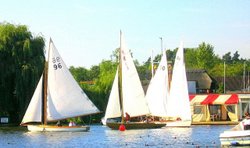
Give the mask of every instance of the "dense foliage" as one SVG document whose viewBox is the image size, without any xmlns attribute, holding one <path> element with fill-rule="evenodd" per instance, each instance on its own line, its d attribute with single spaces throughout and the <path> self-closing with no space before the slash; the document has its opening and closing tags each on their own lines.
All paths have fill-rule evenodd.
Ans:
<svg viewBox="0 0 250 148">
<path fill-rule="evenodd" d="M 26 26 L 22 25 L 15 25 L 7 23 L 2 23 L 0 26 L 0 89 L 0 116 L 6 115 L 10 116 L 11 122 L 16 122 L 20 121 L 27 106 L 30 100 L 37 83 L 42 73 L 45 59 L 44 54 L 44 38 L 40 36 L 33 37 L 31 33 Z"/>
</svg>

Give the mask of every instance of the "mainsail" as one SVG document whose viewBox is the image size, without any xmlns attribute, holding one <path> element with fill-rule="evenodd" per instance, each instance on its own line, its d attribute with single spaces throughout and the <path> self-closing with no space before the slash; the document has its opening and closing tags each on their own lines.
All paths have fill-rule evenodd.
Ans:
<svg viewBox="0 0 250 148">
<path fill-rule="evenodd" d="M 162 56 L 161 59 L 161 60 L 157 69 L 154 76 L 151 80 L 147 90 L 146 97 L 151 115 L 156 116 L 162 117 L 166 117 L 167 115 L 167 100 L 169 97 L 169 91 L 168 70 L 167 59 L 165 51 L 164 51 Z"/>
<path fill-rule="evenodd" d="M 187 82 L 185 65 L 184 58 L 184 54 L 183 43 L 181 43 L 176 55 L 175 61 L 173 69 L 171 85 L 170 90 L 170 97 L 167 102 L 168 106 L 167 105 L 167 110 L 168 116 L 173 117 L 179 117 L 183 120 L 186 120 L 191 121 L 191 117 L 190 104 L 189 99 Z"/>
<path fill-rule="evenodd" d="M 134 117 L 149 114 L 149 111 L 146 100 L 145 101 L 145 96 L 140 80 L 130 52 L 129 52 L 124 43 L 124 39 L 121 33 L 121 43 L 120 50 L 121 54 L 120 61 L 122 65 L 121 71 L 122 79 L 122 85 L 121 83 L 122 91 L 122 105 L 118 102 L 116 101 L 119 101 L 119 94 L 118 83 L 119 72 L 116 73 L 116 75 L 115 79 L 113 83 L 112 90 L 109 99 L 108 105 L 106 109 L 105 119 L 117 117 L 122 114 L 120 106 L 124 107 L 123 108 L 124 117 L 126 112 L 132 117 Z M 116 92 L 113 91 L 118 91 Z"/>
<path fill-rule="evenodd" d="M 98 113 L 99 111 L 94 104 L 90 101 L 88 97 L 83 91 L 74 79 L 57 50 L 52 41 L 50 39 L 48 62 L 48 71 L 47 94 L 47 121 L 52 121 L 75 117 Z M 42 111 L 42 83 L 43 75 L 40 80 L 24 117 L 22 123 L 33 122 L 41 122 L 42 118 L 41 119 Z"/>
<path fill-rule="evenodd" d="M 125 44 L 123 36 L 121 35 L 121 52 L 122 72 L 122 81 L 123 97 L 123 101 L 124 113 L 128 113 L 131 117 L 145 115 L 149 113 L 149 111 L 145 97 L 144 91 L 142 87 L 141 82 L 132 58 L 130 53 L 127 48 Z"/>
</svg>

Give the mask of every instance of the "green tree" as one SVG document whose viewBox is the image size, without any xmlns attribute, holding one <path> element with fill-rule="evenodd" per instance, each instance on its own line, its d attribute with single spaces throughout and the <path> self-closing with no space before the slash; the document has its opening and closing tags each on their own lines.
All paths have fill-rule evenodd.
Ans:
<svg viewBox="0 0 250 148">
<path fill-rule="evenodd" d="M 89 73 L 90 73 L 88 69 L 81 67 L 76 67 L 76 68 L 72 66 L 71 65 L 69 69 L 71 73 L 74 77 L 75 79 L 79 84 L 81 81 L 87 81 L 92 80 Z"/>
<path fill-rule="evenodd" d="M 94 80 L 95 79 L 99 76 L 100 72 L 100 67 L 98 66 L 92 66 L 90 69 L 89 76 L 90 74 L 90 80 Z"/>
<path fill-rule="evenodd" d="M 2 111 L 10 116 L 10 122 L 20 122 L 21 119 L 28 105 L 43 70 L 45 58 L 44 53 L 44 40 L 42 36 L 33 37 L 32 34 L 25 25 L 15 25 L 7 23 L 1 23 L 0 26 L 0 82 L 0 115 Z"/>
<path fill-rule="evenodd" d="M 239 55 L 238 51 L 236 51 L 233 56 L 232 59 L 232 60 L 234 63 L 239 61 L 240 59 L 239 60 L 240 55 Z"/>
<path fill-rule="evenodd" d="M 176 53 L 178 49 L 177 47 L 176 49 L 172 50 L 168 49 L 167 51 L 166 49 L 167 60 L 170 61 L 174 61 L 175 59 Z"/>
<path fill-rule="evenodd" d="M 231 52 L 228 52 L 222 56 L 223 62 L 224 60 L 227 64 L 231 64 L 232 62 Z"/>
<path fill-rule="evenodd" d="M 215 63 L 215 58 L 214 49 L 213 51 L 214 47 L 212 45 L 208 44 L 207 44 L 204 42 L 200 44 L 196 52 L 196 58 L 197 64 L 197 68 L 202 69 L 206 69 L 208 70 L 214 67 Z"/>
<path fill-rule="evenodd" d="M 198 62 L 196 57 L 197 51 L 197 49 L 195 48 L 186 48 L 184 54 L 185 52 L 184 56 L 185 54 L 185 64 L 187 69 L 194 69 L 198 68 Z"/>
</svg>

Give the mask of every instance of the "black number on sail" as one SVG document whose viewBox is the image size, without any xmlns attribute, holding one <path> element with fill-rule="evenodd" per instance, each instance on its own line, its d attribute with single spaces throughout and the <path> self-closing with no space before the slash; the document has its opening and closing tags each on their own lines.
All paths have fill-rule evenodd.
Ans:
<svg viewBox="0 0 250 148">
<path fill-rule="evenodd" d="M 54 63 L 53 68 L 54 66 L 54 70 L 61 69 L 62 67 L 61 63 L 60 62 L 60 57 L 55 57 L 57 58 L 52 58 L 52 62 Z"/>
</svg>

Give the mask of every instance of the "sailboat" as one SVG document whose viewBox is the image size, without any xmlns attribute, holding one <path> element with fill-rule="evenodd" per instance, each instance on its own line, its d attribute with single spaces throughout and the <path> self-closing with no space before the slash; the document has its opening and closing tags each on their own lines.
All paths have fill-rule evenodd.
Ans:
<svg viewBox="0 0 250 148">
<path fill-rule="evenodd" d="M 148 103 L 149 108 L 151 116 L 162 117 L 166 117 L 167 115 L 167 100 L 169 97 L 169 93 L 168 68 L 167 59 L 165 51 L 164 51 L 157 69 L 154 76 L 152 77 L 149 85 L 147 91 L 146 95 L 146 99 Z"/>
<path fill-rule="evenodd" d="M 99 113 L 99 111 L 97 108 L 90 100 L 74 79 L 63 60 L 55 46 L 52 40 L 50 38 L 48 54 L 48 59 L 45 65 L 44 72 L 41 77 L 28 107 L 21 123 L 22 126 L 27 126 L 29 131 L 87 131 L 91 128 L 88 126 L 57 126 L 48 123 L 52 122 L 59 121 L 64 119 L 76 117 L 89 115 Z"/>
<path fill-rule="evenodd" d="M 179 49 L 177 52 L 174 66 L 173 71 L 171 85 L 169 92 L 169 82 L 168 71 L 167 58 L 164 50 L 161 60 L 154 76 L 151 80 L 147 90 L 146 99 L 147 100 L 151 115 L 155 116 L 160 118 L 160 122 L 166 123 L 166 126 L 183 127 L 189 127 L 191 124 L 191 115 L 190 108 L 188 91 L 186 73 L 184 60 L 183 49 L 183 45 L 181 44 Z"/>
<path fill-rule="evenodd" d="M 109 98 L 108 104 L 106 110 L 104 119 L 115 118 L 121 118 L 121 121 L 115 121 L 117 122 L 107 120 L 106 124 L 109 128 L 114 129 L 119 129 L 120 125 L 124 125 L 126 129 L 137 129 L 160 128 L 166 125 L 163 123 L 146 122 L 140 121 L 136 122 L 130 121 L 132 122 L 126 122 L 124 117 L 127 112 L 131 118 L 136 117 L 146 116 L 150 113 L 145 97 L 144 91 L 142 87 L 141 83 L 130 52 L 128 50 L 125 45 L 122 33 L 120 31 L 120 44 L 119 59 L 119 63 L 111 91 Z"/>
<path fill-rule="evenodd" d="M 172 122 L 168 122 L 166 126 L 183 127 L 190 127 L 191 125 L 191 114 L 189 98 L 187 81 L 185 65 L 184 58 L 184 54 L 183 43 L 181 42 L 180 46 L 177 52 L 173 69 L 172 76 L 171 84 L 170 88 L 169 97 L 167 100 L 167 111 L 168 117 L 171 117 Z"/>
</svg>

